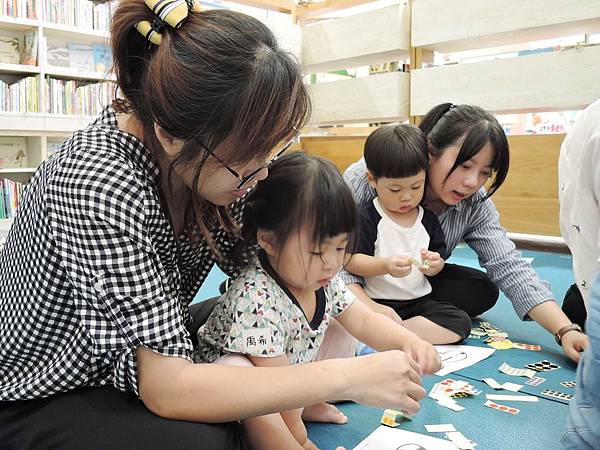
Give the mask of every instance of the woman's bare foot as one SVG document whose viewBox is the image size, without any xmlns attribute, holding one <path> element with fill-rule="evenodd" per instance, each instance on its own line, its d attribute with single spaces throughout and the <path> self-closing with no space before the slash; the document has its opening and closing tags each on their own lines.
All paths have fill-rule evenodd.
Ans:
<svg viewBox="0 0 600 450">
<path fill-rule="evenodd" d="M 302 415 L 302 420 L 309 422 L 319 422 L 326 423 L 345 424 L 348 420 L 346 416 L 335 406 L 327 403 L 321 403 L 313 405 L 304 408 Z"/>
</svg>

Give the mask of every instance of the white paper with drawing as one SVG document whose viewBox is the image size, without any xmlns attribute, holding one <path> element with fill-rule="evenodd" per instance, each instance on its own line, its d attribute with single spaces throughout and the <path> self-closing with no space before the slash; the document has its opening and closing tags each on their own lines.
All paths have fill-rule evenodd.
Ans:
<svg viewBox="0 0 600 450">
<path fill-rule="evenodd" d="M 354 448 L 354 450 L 457 450 L 457 448 L 452 442 L 396 428 L 392 428 L 384 426 L 380 426 L 365 439 Z"/>
<path fill-rule="evenodd" d="M 485 359 L 494 353 L 495 349 L 482 347 L 462 345 L 436 345 L 435 347 L 439 354 L 442 362 L 442 368 L 435 375 L 443 376 L 461 369 L 468 367 Z"/>
</svg>

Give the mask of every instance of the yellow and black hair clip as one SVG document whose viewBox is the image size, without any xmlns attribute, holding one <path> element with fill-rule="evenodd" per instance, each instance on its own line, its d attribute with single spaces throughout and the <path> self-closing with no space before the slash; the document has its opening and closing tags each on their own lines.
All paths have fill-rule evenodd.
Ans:
<svg viewBox="0 0 600 450">
<path fill-rule="evenodd" d="M 150 21 L 140 21 L 135 26 L 138 32 L 146 39 L 153 44 L 160 45 L 162 41 L 162 32 L 166 24 L 177 30 L 188 17 L 189 12 L 198 13 L 202 11 L 201 7 L 198 0 L 145 0 L 146 5 L 153 11 L 156 16 L 155 20 L 151 23 Z"/>
</svg>

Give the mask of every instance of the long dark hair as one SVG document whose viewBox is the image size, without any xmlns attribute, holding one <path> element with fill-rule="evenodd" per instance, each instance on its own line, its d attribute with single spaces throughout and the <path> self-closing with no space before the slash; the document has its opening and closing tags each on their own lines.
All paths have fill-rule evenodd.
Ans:
<svg viewBox="0 0 600 450">
<path fill-rule="evenodd" d="M 111 37 L 117 79 L 124 98 L 113 103 L 117 110 L 135 115 L 143 125 L 144 143 L 155 156 L 163 151 L 154 131 L 155 122 L 174 137 L 185 142 L 181 151 L 171 165 L 168 175 L 169 183 L 174 165 L 197 162 L 194 174 L 194 187 L 201 184 L 200 174 L 210 151 L 219 148 L 219 158 L 229 165 L 242 165 L 256 159 L 265 159 L 277 144 L 290 138 L 304 126 L 310 113 L 310 100 L 303 84 L 301 71 L 294 57 L 280 49 L 272 32 L 259 21 L 245 14 L 226 10 L 211 10 L 189 14 L 182 26 L 176 30 L 167 25 L 162 33 L 162 44 L 153 46 L 135 30 L 134 25 L 141 20 L 154 21 L 154 14 L 142 0 L 122 0 L 114 13 Z M 218 256 L 210 231 L 216 221 L 230 231 L 237 232 L 237 227 L 227 207 L 218 207 L 200 198 L 196 189 L 190 189 L 185 219 L 186 230 L 191 238 L 198 237 L 198 230 Z"/>
<path fill-rule="evenodd" d="M 423 118 L 419 126 L 428 139 L 430 146 L 429 151 L 435 156 L 440 156 L 448 146 L 455 145 L 461 137 L 465 137 L 453 166 L 447 175 L 446 179 L 459 166 L 473 157 L 489 142 L 494 149 L 494 156 L 491 166 L 493 173 L 493 178 L 486 198 L 490 197 L 504 182 L 508 173 L 509 165 L 509 146 L 506 136 L 502 127 L 494 116 L 480 107 L 471 105 L 454 105 L 450 103 L 445 103 L 432 108 Z"/>
<path fill-rule="evenodd" d="M 337 168 L 328 160 L 298 151 L 282 157 L 272 164 L 268 177 L 258 183 L 254 190 L 250 193 L 244 210 L 242 233 L 243 241 L 242 250 L 252 249 L 257 243 L 256 234 L 259 227 L 273 232 L 278 246 L 283 246 L 289 236 L 300 231 L 303 227 L 308 225 L 312 242 L 319 244 L 326 239 L 342 233 L 348 233 L 348 249 L 354 249 L 357 221 L 357 212 L 355 203 L 350 190 Z"/>
</svg>

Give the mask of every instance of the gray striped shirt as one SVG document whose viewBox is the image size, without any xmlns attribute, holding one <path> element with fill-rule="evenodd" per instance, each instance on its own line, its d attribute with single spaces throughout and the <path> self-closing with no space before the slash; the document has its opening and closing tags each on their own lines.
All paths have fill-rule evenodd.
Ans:
<svg viewBox="0 0 600 450">
<path fill-rule="evenodd" d="M 477 253 L 480 265 L 486 270 L 489 277 L 504 293 L 511 301 L 517 314 L 524 319 L 532 308 L 546 301 L 554 300 L 549 284 L 541 279 L 516 248 L 513 242 L 507 237 L 506 230 L 500 225 L 498 213 L 491 199 L 481 201 L 486 194 L 483 187 L 478 193 L 454 206 L 449 207 L 437 217 L 445 234 L 447 250 L 450 254 L 462 239 Z M 367 183 L 365 162 L 362 158 L 349 167 L 344 174 L 344 179 L 350 187 L 358 205 L 371 201 L 377 193 Z M 347 283 L 361 283 L 361 278 L 342 270 L 341 277 Z"/>
</svg>

